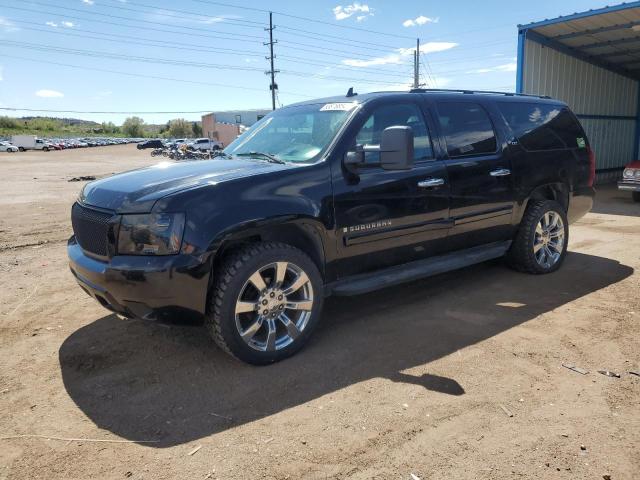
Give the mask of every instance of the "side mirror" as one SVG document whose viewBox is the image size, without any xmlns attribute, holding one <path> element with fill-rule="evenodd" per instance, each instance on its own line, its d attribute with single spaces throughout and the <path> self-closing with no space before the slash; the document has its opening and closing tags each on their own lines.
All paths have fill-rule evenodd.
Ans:
<svg viewBox="0 0 640 480">
<path fill-rule="evenodd" d="M 412 168 L 414 155 L 413 130 L 408 126 L 392 126 L 385 129 L 382 133 L 380 147 L 380 163 L 382 168 L 386 170 L 408 170 Z"/>
<path fill-rule="evenodd" d="M 354 151 L 347 152 L 344 158 L 344 165 L 350 170 L 355 168 L 359 165 L 363 164 L 365 160 L 364 157 L 364 150 L 361 148 Z"/>
</svg>

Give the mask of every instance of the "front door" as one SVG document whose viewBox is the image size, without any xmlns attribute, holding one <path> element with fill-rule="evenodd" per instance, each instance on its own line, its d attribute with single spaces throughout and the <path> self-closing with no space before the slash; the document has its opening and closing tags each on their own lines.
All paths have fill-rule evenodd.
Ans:
<svg viewBox="0 0 640 480">
<path fill-rule="evenodd" d="M 455 100 L 457 101 L 438 101 L 435 107 L 438 126 L 447 151 L 446 167 L 450 184 L 450 217 L 453 223 L 448 242 L 451 250 L 511 239 L 513 233 L 512 218 L 515 199 L 513 180 L 509 155 L 509 146 L 501 142 L 488 108 L 479 103 Z"/>
<path fill-rule="evenodd" d="M 336 234 L 339 277 L 371 271 L 425 257 L 433 254 L 440 250 L 449 228 L 449 190 L 445 163 L 434 158 L 433 145 L 428 124 L 417 101 L 407 101 L 381 104 L 371 106 L 360 114 L 360 126 L 351 143 L 352 149 L 357 145 L 379 145 L 381 133 L 387 127 L 400 125 L 412 127 L 414 137 L 414 164 L 412 169 L 405 171 L 389 171 L 375 165 L 379 160 L 379 152 L 369 152 L 365 153 L 365 162 L 369 164 L 358 168 L 356 175 L 350 175 L 341 168 L 333 168 L 334 201 L 337 230 Z"/>
</svg>

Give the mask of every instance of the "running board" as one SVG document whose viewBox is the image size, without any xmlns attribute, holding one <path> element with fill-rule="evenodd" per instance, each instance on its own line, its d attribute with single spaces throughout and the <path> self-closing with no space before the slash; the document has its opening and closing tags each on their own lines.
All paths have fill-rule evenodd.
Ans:
<svg viewBox="0 0 640 480">
<path fill-rule="evenodd" d="M 347 296 L 357 295 L 366 293 L 390 286 L 412 281 L 465 267 L 493 259 L 501 257 L 505 254 L 511 245 L 511 241 L 493 243 L 408 263 L 395 266 L 369 273 L 352 276 L 332 283 L 325 286 L 326 295 Z"/>
</svg>

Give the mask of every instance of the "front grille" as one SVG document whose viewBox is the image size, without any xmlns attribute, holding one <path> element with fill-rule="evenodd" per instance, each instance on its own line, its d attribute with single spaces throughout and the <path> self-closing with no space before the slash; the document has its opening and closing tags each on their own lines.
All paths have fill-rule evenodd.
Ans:
<svg viewBox="0 0 640 480">
<path fill-rule="evenodd" d="M 82 248 L 87 251 L 97 255 L 104 256 L 108 256 L 108 243 L 109 221 L 113 216 L 113 214 L 107 213 L 84 207 L 75 202 L 72 208 L 71 218 L 73 230 L 77 241 Z"/>
</svg>

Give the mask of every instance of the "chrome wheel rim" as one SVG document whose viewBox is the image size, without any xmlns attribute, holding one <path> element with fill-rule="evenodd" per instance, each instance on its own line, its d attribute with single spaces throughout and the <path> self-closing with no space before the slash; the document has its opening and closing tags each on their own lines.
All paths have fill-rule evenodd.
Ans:
<svg viewBox="0 0 640 480">
<path fill-rule="evenodd" d="M 291 344 L 300 336 L 307 326 L 312 313 L 314 297 L 313 290 L 309 277 L 301 268 L 290 262 L 274 262 L 263 267 L 252 274 L 242 288 L 235 304 L 235 322 L 238 333 L 244 342 L 253 349 L 264 352 L 281 350 Z"/>
<path fill-rule="evenodd" d="M 542 267 L 546 269 L 550 268 L 558 262 L 563 252 L 565 241 L 565 232 L 563 220 L 557 212 L 549 211 L 543 214 L 536 227 L 533 250 L 537 263 Z"/>
</svg>

